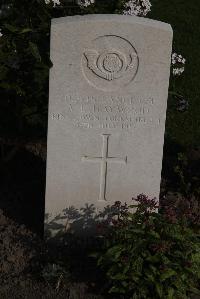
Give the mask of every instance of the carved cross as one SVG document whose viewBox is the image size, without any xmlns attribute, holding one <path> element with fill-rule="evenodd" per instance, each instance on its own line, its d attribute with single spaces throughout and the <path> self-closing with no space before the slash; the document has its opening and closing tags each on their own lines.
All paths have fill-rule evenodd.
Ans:
<svg viewBox="0 0 200 299">
<path fill-rule="evenodd" d="M 102 134 L 103 140 L 102 153 L 102 157 L 92 157 L 86 156 L 82 157 L 82 162 L 88 162 L 101 163 L 100 185 L 100 187 L 99 201 L 106 201 L 106 192 L 107 174 L 107 164 L 110 163 L 119 163 L 126 164 L 127 162 L 127 157 L 123 158 L 113 157 L 109 157 L 108 154 L 108 146 L 109 138 L 110 134 Z"/>
</svg>

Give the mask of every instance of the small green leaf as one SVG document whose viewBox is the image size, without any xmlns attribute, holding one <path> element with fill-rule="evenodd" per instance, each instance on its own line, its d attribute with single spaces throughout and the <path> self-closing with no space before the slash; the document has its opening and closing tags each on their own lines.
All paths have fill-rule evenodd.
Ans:
<svg viewBox="0 0 200 299">
<path fill-rule="evenodd" d="M 146 274 L 147 278 L 152 282 L 154 283 L 155 281 L 155 277 L 151 274 Z"/>
<path fill-rule="evenodd" d="M 109 249 L 108 250 L 106 254 L 107 255 L 115 258 L 116 260 L 121 254 L 121 253 L 123 250 L 120 245 L 115 245 L 117 246 L 114 246 Z"/>
<path fill-rule="evenodd" d="M 124 287 L 127 287 L 128 286 L 128 282 L 124 281 L 121 282 Z"/>
<path fill-rule="evenodd" d="M 163 273 L 160 277 L 161 281 L 164 281 L 172 276 L 176 275 L 177 274 L 173 269 L 169 269 Z"/>
<path fill-rule="evenodd" d="M 158 272 L 156 267 L 152 266 L 154 265 L 149 265 L 150 268 L 153 273 L 156 274 Z"/>
<path fill-rule="evenodd" d="M 109 291 L 109 293 L 125 293 L 125 291 L 119 287 L 113 286 Z"/>
<path fill-rule="evenodd" d="M 190 290 L 190 292 L 194 293 L 192 294 L 200 295 L 200 290 L 194 287 L 191 287 Z"/>
<path fill-rule="evenodd" d="M 29 42 L 29 47 L 32 54 L 36 59 L 37 61 L 41 61 L 41 57 L 37 46 L 35 43 Z"/>
<path fill-rule="evenodd" d="M 174 298 L 174 294 L 175 290 L 172 288 L 170 288 L 168 292 L 167 299 L 173 299 Z"/>
<path fill-rule="evenodd" d="M 30 32 L 34 31 L 30 28 L 26 28 L 22 29 L 19 33 L 22 34 L 29 32 Z"/>
<path fill-rule="evenodd" d="M 152 255 L 148 257 L 147 256 L 147 261 L 152 262 L 150 263 L 155 263 L 159 262 L 160 258 L 159 256 L 155 254 L 156 255 Z"/>
<path fill-rule="evenodd" d="M 90 253 L 88 256 L 92 258 L 98 258 L 99 257 L 99 253 L 95 252 L 97 253 Z"/>
<path fill-rule="evenodd" d="M 160 235 L 156 232 L 155 231 L 151 231 L 150 234 L 152 236 L 156 238 L 156 239 L 160 239 Z"/>
<path fill-rule="evenodd" d="M 161 299 L 162 297 L 163 299 L 163 288 L 161 284 L 156 283 L 156 289 L 157 293 Z"/>
<path fill-rule="evenodd" d="M 125 274 L 121 273 L 117 273 L 116 275 L 111 275 L 111 278 L 115 280 L 123 281 L 123 280 L 127 279 L 127 276 Z"/>
</svg>

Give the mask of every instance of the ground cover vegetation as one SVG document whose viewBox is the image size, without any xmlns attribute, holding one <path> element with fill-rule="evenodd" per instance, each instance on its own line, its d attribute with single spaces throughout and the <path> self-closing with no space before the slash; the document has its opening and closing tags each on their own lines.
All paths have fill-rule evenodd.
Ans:
<svg viewBox="0 0 200 299">
<path fill-rule="evenodd" d="M 123 205 L 119 202 L 115 202 L 116 212 L 109 220 L 110 226 L 107 230 L 108 223 L 101 223 L 101 235 L 103 235 L 104 242 L 100 252 L 96 256 L 98 259 L 98 264 L 101 268 L 106 269 L 106 275 L 108 279 L 108 287 L 110 293 L 119 293 L 124 294 L 124 298 L 138 299 L 143 298 L 189 298 L 190 293 L 200 294 L 198 289 L 200 253 L 199 246 L 199 216 L 193 208 L 190 201 L 185 201 L 185 203 L 177 206 L 168 203 L 161 205 L 160 213 L 157 213 L 158 205 L 155 199 L 150 199 L 146 196 L 142 194 L 135 198 L 132 206 Z M 137 208 L 135 213 L 130 212 L 130 208 Z"/>
<path fill-rule="evenodd" d="M 199 1 L 169 0 L 136 1 L 114 0 L 79 1 L 65 0 L 50 1 L 36 0 L 2 0 L 0 8 L 0 148 L 0 208 L 5 212 L 0 214 L 0 253 L 1 257 L 0 268 L 0 297 L 9 298 L 100 298 L 168 298 L 189 298 L 199 293 L 199 269 L 200 257 L 199 248 L 200 148 L 200 133 L 199 70 L 200 60 L 199 55 L 200 45 L 198 41 L 200 33 L 199 11 L 200 5 Z M 167 116 L 161 189 L 159 213 L 155 213 L 156 204 L 154 200 L 142 195 L 135 200 L 139 205 L 136 214 L 130 214 L 126 206 L 116 203 L 113 215 L 107 223 L 101 223 L 98 227 L 99 233 L 93 244 L 81 249 L 81 241 L 74 240 L 71 234 L 67 236 L 71 241 L 67 244 L 53 244 L 48 248 L 40 238 L 19 224 L 24 224 L 38 235 L 42 235 L 44 200 L 48 91 L 49 70 L 52 65 L 49 56 L 50 23 L 51 18 L 88 13 L 115 13 L 144 16 L 170 23 L 174 31 L 174 41 Z"/>
</svg>

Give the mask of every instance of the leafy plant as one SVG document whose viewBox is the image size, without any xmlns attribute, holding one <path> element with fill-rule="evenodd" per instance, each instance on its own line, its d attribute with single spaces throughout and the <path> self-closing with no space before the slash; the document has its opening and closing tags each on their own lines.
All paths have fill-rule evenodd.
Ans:
<svg viewBox="0 0 200 299">
<path fill-rule="evenodd" d="M 155 199 L 150 199 L 146 196 L 142 194 L 133 200 L 139 204 L 134 204 L 129 207 L 123 205 L 119 202 L 114 203 L 118 208 L 118 213 L 114 215 L 110 221 L 109 227 L 101 232 L 101 236 L 104 240 L 101 251 L 95 254 L 98 266 L 105 271 L 108 283 L 109 292 L 112 293 L 122 294 L 126 298 L 132 299 L 153 298 L 179 299 L 188 298 L 189 293 L 193 293 L 200 294 L 200 292 L 197 287 L 200 276 L 200 243 L 198 229 L 194 230 L 189 222 L 184 221 L 185 214 L 178 215 L 173 207 L 164 206 L 158 214 L 157 211 L 158 207 Z M 133 209 L 137 210 L 133 214 Z M 200 226 L 197 222 L 195 226 Z"/>
<path fill-rule="evenodd" d="M 188 197 L 192 195 L 198 196 L 199 198 L 200 194 L 200 186 L 199 169 L 192 169 L 191 164 L 192 164 L 189 160 L 187 154 L 185 153 L 180 152 L 179 154 L 178 152 L 178 162 L 176 166 L 175 165 L 174 170 L 177 175 L 179 179 L 179 191 L 184 195 Z"/>
</svg>

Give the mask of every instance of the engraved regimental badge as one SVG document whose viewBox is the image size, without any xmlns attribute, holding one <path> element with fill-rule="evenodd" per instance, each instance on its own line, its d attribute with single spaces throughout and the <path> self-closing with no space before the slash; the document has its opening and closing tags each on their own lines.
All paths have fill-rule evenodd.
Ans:
<svg viewBox="0 0 200 299">
<path fill-rule="evenodd" d="M 112 35 L 107 35 L 96 38 L 91 44 L 91 48 L 85 50 L 82 59 L 83 73 L 88 82 L 94 86 L 99 89 L 110 91 L 110 90 L 114 90 L 127 85 L 134 79 L 136 75 L 138 70 L 139 60 L 137 53 L 135 49 L 131 43 L 125 39 L 121 37 Z"/>
</svg>

